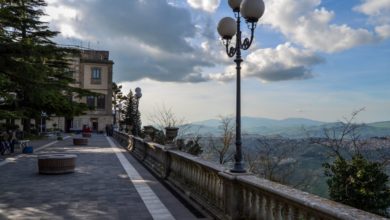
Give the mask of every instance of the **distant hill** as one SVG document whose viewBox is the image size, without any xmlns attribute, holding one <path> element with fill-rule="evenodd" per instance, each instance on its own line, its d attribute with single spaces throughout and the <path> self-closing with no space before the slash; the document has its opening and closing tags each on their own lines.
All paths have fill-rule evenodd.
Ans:
<svg viewBox="0 0 390 220">
<path fill-rule="evenodd" d="M 241 123 L 243 128 L 264 127 L 262 126 L 269 127 L 281 127 L 302 126 L 315 126 L 320 125 L 326 123 L 309 119 L 301 118 L 289 118 L 281 120 L 270 119 L 266 118 L 250 117 L 246 117 L 246 116 L 241 118 Z M 212 119 L 208 120 L 190 123 L 194 125 L 199 125 L 211 127 L 218 127 L 220 124 L 220 120 L 216 119 Z"/>
<path fill-rule="evenodd" d="M 366 124 L 372 127 L 381 128 L 389 128 L 390 130 L 390 121 L 384 121 L 382 122 L 367 123 L 369 124 Z"/>
<path fill-rule="evenodd" d="M 303 118 L 289 118 L 281 120 L 253 117 L 242 117 L 241 119 L 242 133 L 248 135 L 279 135 L 291 138 L 300 138 L 309 137 L 307 135 L 319 137 L 323 136 L 323 130 L 326 128 L 336 129 L 342 126 L 342 123 L 338 122 L 329 123 Z M 218 135 L 221 131 L 219 130 L 220 120 L 216 119 L 211 119 L 192 123 L 191 124 L 187 132 L 202 135 Z M 360 128 L 360 133 L 362 137 L 386 136 L 390 136 L 390 121 L 385 121 L 383 122 L 378 122 L 366 124 Z"/>
</svg>

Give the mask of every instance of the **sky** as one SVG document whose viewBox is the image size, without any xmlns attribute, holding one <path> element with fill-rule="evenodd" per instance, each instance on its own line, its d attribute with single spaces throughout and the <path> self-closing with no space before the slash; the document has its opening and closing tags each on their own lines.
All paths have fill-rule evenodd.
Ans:
<svg viewBox="0 0 390 220">
<path fill-rule="evenodd" d="M 249 50 L 243 52 L 242 86 L 242 115 L 278 119 L 297 117 L 330 122 L 340 120 L 358 109 L 365 108 L 358 116 L 360 122 L 390 121 L 390 0 L 264 0 L 266 11 L 256 26 L 254 42 Z M 82 46 L 93 49 L 110 51 L 110 57 L 114 62 L 114 81 L 123 86 L 124 94 L 137 87 L 143 88 L 139 107 L 145 124 L 156 111 L 164 106 L 173 110 L 178 117 L 190 122 L 215 118 L 221 115 L 235 115 L 236 81 L 234 58 L 229 58 L 215 28 L 222 17 L 235 17 L 226 0 L 115 0 L 111 1 L 95 0 L 49 0 L 45 10 L 50 28 L 62 32 L 54 41 L 61 44 Z M 242 26 L 243 36 L 248 36 L 249 31 L 243 21 Z"/>
</svg>

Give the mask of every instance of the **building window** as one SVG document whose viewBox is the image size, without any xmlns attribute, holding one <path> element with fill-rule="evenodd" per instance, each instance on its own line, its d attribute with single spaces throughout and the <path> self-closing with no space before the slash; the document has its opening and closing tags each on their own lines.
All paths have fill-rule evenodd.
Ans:
<svg viewBox="0 0 390 220">
<path fill-rule="evenodd" d="M 87 105 L 89 109 L 94 109 L 95 105 L 95 97 L 93 96 L 87 96 Z"/>
<path fill-rule="evenodd" d="M 91 74 L 91 84 L 101 84 L 101 68 L 98 68 L 94 67 L 93 69 L 92 67 Z"/>
<path fill-rule="evenodd" d="M 101 95 L 97 97 L 97 109 L 105 109 L 105 95 Z"/>
</svg>

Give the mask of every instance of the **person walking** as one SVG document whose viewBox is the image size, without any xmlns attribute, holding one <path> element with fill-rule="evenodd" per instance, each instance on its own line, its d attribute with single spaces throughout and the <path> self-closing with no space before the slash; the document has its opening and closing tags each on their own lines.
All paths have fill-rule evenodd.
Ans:
<svg viewBox="0 0 390 220">
<path fill-rule="evenodd" d="M 17 141 L 16 132 L 16 130 L 10 130 L 9 134 L 10 148 L 10 153 L 13 154 L 14 152 L 14 148 Z"/>
<path fill-rule="evenodd" d="M 109 126 L 107 123 L 105 127 L 106 135 L 107 136 L 109 136 Z"/>
<path fill-rule="evenodd" d="M 6 130 L 3 130 L 0 135 L 1 147 L 1 155 L 5 155 L 4 154 L 8 149 L 9 151 L 9 136 Z"/>
</svg>

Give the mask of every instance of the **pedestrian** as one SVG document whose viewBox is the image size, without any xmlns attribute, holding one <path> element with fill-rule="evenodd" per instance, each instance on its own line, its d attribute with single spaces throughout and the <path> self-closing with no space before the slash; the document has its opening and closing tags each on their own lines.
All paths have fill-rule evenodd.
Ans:
<svg viewBox="0 0 390 220">
<path fill-rule="evenodd" d="M 107 136 L 109 136 L 109 126 L 107 123 L 105 127 L 106 135 Z"/>
<path fill-rule="evenodd" d="M 113 136 L 113 132 L 114 128 L 112 124 L 109 126 L 109 136 Z"/>
<path fill-rule="evenodd" d="M 11 130 L 9 131 L 10 135 L 9 133 L 10 148 L 11 152 L 10 152 L 11 154 L 14 153 L 14 148 L 17 141 L 16 132 L 16 130 Z"/>
<path fill-rule="evenodd" d="M 1 143 L 2 146 L 0 148 L 2 148 L 1 151 L 1 155 L 5 155 L 4 154 L 9 145 L 9 136 L 6 130 L 3 130 L 0 135 L 0 139 Z"/>
</svg>

